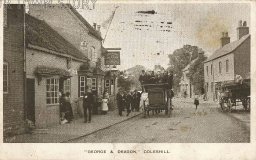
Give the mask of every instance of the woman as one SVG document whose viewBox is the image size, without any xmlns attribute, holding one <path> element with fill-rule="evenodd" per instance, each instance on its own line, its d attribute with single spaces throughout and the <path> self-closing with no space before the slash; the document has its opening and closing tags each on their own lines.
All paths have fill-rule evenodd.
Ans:
<svg viewBox="0 0 256 160">
<path fill-rule="evenodd" d="M 108 109 L 109 95 L 107 91 L 105 91 L 103 95 L 102 103 L 101 106 L 102 110 L 102 114 L 105 114 L 103 115 L 107 114 Z"/>
<path fill-rule="evenodd" d="M 73 113 L 70 100 L 70 93 L 68 92 L 66 93 L 64 99 L 65 97 L 64 105 L 66 109 L 65 116 L 65 118 L 68 122 L 69 124 L 73 119 Z"/>
</svg>

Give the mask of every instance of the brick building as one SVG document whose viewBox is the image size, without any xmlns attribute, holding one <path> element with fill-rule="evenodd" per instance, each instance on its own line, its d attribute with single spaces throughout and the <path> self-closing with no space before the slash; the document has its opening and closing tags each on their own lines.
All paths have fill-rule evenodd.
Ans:
<svg viewBox="0 0 256 160">
<path fill-rule="evenodd" d="M 60 35 L 45 22 L 30 15 L 26 15 L 26 54 L 27 84 L 28 112 L 30 116 L 30 120 L 34 121 L 37 128 L 43 128 L 54 125 L 59 124 L 59 91 L 70 92 L 71 94 L 71 102 L 74 113 L 78 112 L 77 102 L 79 95 L 79 78 L 78 73 L 82 66 L 84 66 L 89 63 L 87 57 L 80 51 Z"/>
<path fill-rule="evenodd" d="M 227 33 L 223 33 L 220 40 L 221 44 L 221 48 L 215 51 L 204 63 L 204 67 L 205 89 L 206 93 L 209 100 L 217 100 L 218 91 L 221 84 L 230 81 L 234 81 L 236 76 L 240 76 L 244 79 L 249 78 L 250 74 L 250 39 L 249 28 L 244 20 L 244 22 L 240 21 L 237 30 L 237 40 L 230 43 L 230 38 Z"/>
<path fill-rule="evenodd" d="M 25 12 L 24 5 L 8 5 L 4 5 L 4 31 L 3 35 L 4 41 L 3 47 L 4 51 L 3 56 L 3 121 L 4 135 L 20 133 L 24 131 L 25 126 L 24 124 L 26 116 L 25 111 L 25 88 L 24 90 L 25 82 L 25 54 L 24 41 L 25 43 L 24 36 L 24 18 Z"/>
</svg>

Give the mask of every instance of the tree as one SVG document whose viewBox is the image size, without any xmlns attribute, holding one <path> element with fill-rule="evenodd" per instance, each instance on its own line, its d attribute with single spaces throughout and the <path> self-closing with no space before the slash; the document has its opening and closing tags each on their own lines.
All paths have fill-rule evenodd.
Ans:
<svg viewBox="0 0 256 160">
<path fill-rule="evenodd" d="M 199 50 L 197 46 L 185 45 L 182 48 L 178 49 L 177 49 L 173 52 L 174 53 L 169 55 L 169 62 L 170 66 L 166 69 L 169 70 L 167 71 L 172 70 L 174 74 L 174 87 L 173 85 L 174 90 L 178 91 L 179 90 L 179 86 L 180 80 L 182 76 L 182 70 L 193 60 L 198 56 L 198 50 Z"/>
<path fill-rule="evenodd" d="M 194 87 L 194 93 L 197 94 L 201 94 L 202 89 L 204 86 L 204 66 L 203 62 L 208 58 L 204 55 L 204 52 L 202 52 L 198 54 L 198 57 L 193 64 L 192 63 L 189 69 L 189 72 L 188 77 L 189 77 L 191 82 Z"/>
</svg>

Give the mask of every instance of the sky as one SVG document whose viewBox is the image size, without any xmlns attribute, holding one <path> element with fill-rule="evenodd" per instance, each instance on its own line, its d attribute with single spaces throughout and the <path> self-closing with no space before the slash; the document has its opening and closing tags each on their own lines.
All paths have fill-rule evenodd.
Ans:
<svg viewBox="0 0 256 160">
<path fill-rule="evenodd" d="M 180 3 L 112 3 L 101 3 L 97 1 L 94 9 L 90 10 L 82 9 L 76 9 L 90 24 L 96 23 L 104 26 L 100 28 L 103 39 L 106 36 L 103 46 L 107 48 L 110 47 L 121 47 L 121 65 L 117 67 L 120 69 L 126 69 L 138 65 L 142 65 L 151 70 L 157 63 L 167 69 L 169 62 L 168 55 L 173 53 L 174 50 L 182 47 L 187 44 L 191 45 L 195 45 L 203 49 L 208 57 L 211 54 L 220 47 L 221 32 L 228 32 L 232 42 L 233 41 L 237 40 L 237 33 L 236 29 L 238 25 L 239 20 L 247 21 L 247 25 L 250 26 L 250 5 L 244 3 L 222 4 L 214 3 L 199 3 L 195 4 L 189 3 L 184 4 Z M 106 25 L 116 7 L 118 7 L 109 28 L 107 35 L 106 34 L 108 25 Z M 140 11 L 150 11 L 155 10 L 156 14 L 149 14 L 137 13 Z"/>
</svg>

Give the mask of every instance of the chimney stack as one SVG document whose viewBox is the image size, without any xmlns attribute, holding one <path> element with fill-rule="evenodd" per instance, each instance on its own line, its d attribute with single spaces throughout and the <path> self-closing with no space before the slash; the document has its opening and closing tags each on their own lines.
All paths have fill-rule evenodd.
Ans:
<svg viewBox="0 0 256 160">
<path fill-rule="evenodd" d="M 244 23 L 241 19 L 239 22 L 239 25 L 237 29 L 237 34 L 238 40 L 242 37 L 248 34 L 249 34 L 249 27 L 247 27 L 247 23 L 245 20 Z"/>
<path fill-rule="evenodd" d="M 226 44 L 230 43 L 230 37 L 228 36 L 228 32 L 222 32 L 221 43 L 221 47 L 225 46 Z"/>
<path fill-rule="evenodd" d="M 95 23 L 93 23 L 93 27 L 96 31 L 96 28 L 97 24 Z"/>
</svg>

